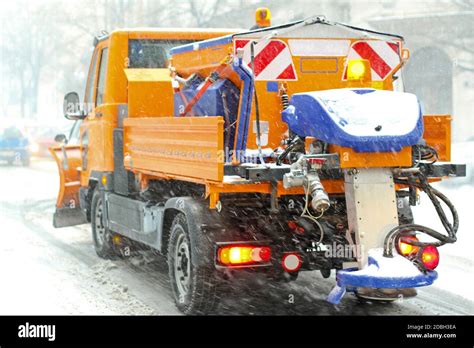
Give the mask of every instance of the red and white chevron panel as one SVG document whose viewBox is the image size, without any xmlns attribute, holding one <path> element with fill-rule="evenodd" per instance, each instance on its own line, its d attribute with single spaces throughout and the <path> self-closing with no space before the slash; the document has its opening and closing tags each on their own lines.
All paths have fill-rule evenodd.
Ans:
<svg viewBox="0 0 474 348">
<path fill-rule="evenodd" d="M 254 72 L 256 80 L 272 81 L 277 80 L 297 80 L 296 72 L 293 63 L 290 51 L 287 45 L 284 41 L 275 39 L 271 40 L 265 40 L 256 44 L 254 48 Z M 251 40 L 245 39 L 236 39 L 234 45 L 235 52 L 239 47 L 244 49 L 243 61 L 250 67 L 251 62 L 250 53 Z"/>
<path fill-rule="evenodd" d="M 369 60 L 371 67 L 371 75 L 373 81 L 380 81 L 385 79 L 401 62 L 400 53 L 400 48 L 399 43 L 393 42 L 374 40 L 369 40 L 367 41 L 358 41 L 353 43 L 349 51 L 348 60 L 353 59 L 364 59 Z M 346 79 L 346 70 L 344 76 Z"/>
</svg>

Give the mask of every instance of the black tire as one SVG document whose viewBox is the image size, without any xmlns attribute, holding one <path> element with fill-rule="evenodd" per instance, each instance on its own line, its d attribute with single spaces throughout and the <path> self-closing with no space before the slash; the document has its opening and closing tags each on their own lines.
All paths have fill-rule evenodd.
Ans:
<svg viewBox="0 0 474 348">
<path fill-rule="evenodd" d="M 184 214 L 180 213 L 174 219 L 170 231 L 170 239 L 168 245 L 168 264 L 170 281 L 176 305 L 180 311 L 186 314 L 206 314 L 214 312 L 219 303 L 219 295 L 221 283 L 217 277 L 215 268 L 213 264 L 199 266 L 193 258 L 193 253 L 189 230 L 186 218 Z M 195 235 L 196 240 L 204 237 L 201 235 Z M 212 252 L 210 249 L 203 252 Z M 203 246 L 207 243 L 201 243 Z"/>
<path fill-rule="evenodd" d="M 99 190 L 95 190 L 92 200 L 91 209 L 91 220 L 92 234 L 95 250 L 98 256 L 105 259 L 117 259 L 119 256 L 113 243 L 113 233 L 104 226 L 103 217 L 103 209 L 102 196 Z"/>
</svg>

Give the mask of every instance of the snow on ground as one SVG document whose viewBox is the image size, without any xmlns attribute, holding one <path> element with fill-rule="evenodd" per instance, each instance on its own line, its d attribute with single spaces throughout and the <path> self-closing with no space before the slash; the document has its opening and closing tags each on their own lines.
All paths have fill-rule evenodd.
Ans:
<svg viewBox="0 0 474 348">
<path fill-rule="evenodd" d="M 64 314 L 175 315 L 179 314 L 174 304 L 169 285 L 166 261 L 161 257 L 148 253 L 127 260 L 107 261 L 97 258 L 92 243 L 89 225 L 59 229 L 51 227 L 58 181 L 54 162 L 35 160 L 30 168 L 0 166 L 0 315 L 11 314 Z M 471 211 L 466 203 L 473 192 L 469 187 L 459 190 L 453 186 L 443 191 L 450 196 L 459 209 L 462 223 L 459 234 L 460 242 L 452 246 L 446 246 L 441 249 L 440 279 L 435 286 L 420 290 L 417 298 L 388 305 L 374 303 L 362 304 L 351 296 L 346 296 L 338 307 L 328 304 L 324 299 L 334 285 L 334 276 L 324 280 L 318 272 L 303 272 L 297 281 L 289 284 L 276 283 L 261 287 L 249 287 L 237 284 L 229 290 L 217 314 L 230 315 L 239 314 L 298 315 L 411 315 L 434 314 L 474 314 L 473 299 L 469 288 L 472 275 L 472 257 L 469 252 L 472 235 L 468 221 Z M 436 220 L 429 201 L 425 199 L 415 212 L 417 220 L 433 227 Z"/>
<path fill-rule="evenodd" d="M 91 244 L 89 234 L 82 228 L 69 228 L 57 230 L 60 240 L 47 232 L 52 229 L 51 220 L 55 195 L 57 191 L 57 180 L 50 169 L 55 167 L 53 162 L 33 163 L 36 170 L 16 167 L 1 167 L 0 239 L 1 243 L 0 256 L 0 279 L 1 283 L 0 314 L 153 314 L 155 310 L 128 293 L 128 287 L 122 283 L 117 283 L 108 277 L 107 272 L 118 266 L 97 258 Z"/>
</svg>

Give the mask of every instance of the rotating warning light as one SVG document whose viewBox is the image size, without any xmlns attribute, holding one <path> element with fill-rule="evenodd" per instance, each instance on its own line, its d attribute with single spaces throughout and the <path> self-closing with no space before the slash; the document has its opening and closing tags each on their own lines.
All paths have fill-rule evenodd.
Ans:
<svg viewBox="0 0 474 348">
<path fill-rule="evenodd" d="M 257 8 L 257 9 L 255 13 L 255 17 L 256 25 L 257 25 L 262 28 L 263 27 L 269 27 L 271 24 L 271 14 L 269 9 L 265 7 Z"/>
</svg>

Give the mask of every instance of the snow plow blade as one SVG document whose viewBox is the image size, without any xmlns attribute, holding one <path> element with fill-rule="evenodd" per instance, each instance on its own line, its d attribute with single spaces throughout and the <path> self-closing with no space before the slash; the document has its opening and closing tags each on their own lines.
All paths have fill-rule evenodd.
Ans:
<svg viewBox="0 0 474 348">
<path fill-rule="evenodd" d="M 54 214 L 53 219 L 53 226 L 56 228 L 79 225 L 84 224 L 88 222 L 86 216 L 80 208 L 63 208 L 61 209 L 57 209 Z"/>
</svg>

